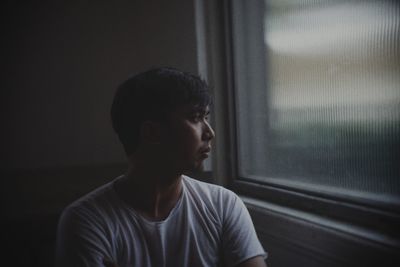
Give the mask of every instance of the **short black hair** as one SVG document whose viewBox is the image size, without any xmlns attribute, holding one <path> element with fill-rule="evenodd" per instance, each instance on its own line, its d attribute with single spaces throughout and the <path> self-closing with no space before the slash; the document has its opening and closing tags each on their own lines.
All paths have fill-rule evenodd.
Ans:
<svg viewBox="0 0 400 267">
<path fill-rule="evenodd" d="M 207 83 L 198 76 L 188 72 L 181 71 L 177 69 L 169 67 L 162 67 L 149 70 L 130 77 L 117 88 L 111 108 L 111 117 L 113 128 L 122 144 L 127 155 L 129 155 L 136 150 L 140 141 L 140 130 L 142 123 L 148 120 L 155 121 L 165 121 L 170 113 L 180 106 L 187 104 L 192 104 L 199 107 L 205 107 L 211 104 L 211 97 Z"/>
</svg>

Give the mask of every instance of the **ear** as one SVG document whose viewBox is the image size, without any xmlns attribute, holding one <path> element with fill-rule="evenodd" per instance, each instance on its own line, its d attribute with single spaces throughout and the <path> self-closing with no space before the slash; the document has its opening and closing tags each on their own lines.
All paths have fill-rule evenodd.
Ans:
<svg viewBox="0 0 400 267">
<path fill-rule="evenodd" d="M 140 132 L 141 140 L 146 144 L 160 144 L 161 142 L 161 126 L 159 122 L 151 121 L 145 121 L 141 126 Z"/>
</svg>

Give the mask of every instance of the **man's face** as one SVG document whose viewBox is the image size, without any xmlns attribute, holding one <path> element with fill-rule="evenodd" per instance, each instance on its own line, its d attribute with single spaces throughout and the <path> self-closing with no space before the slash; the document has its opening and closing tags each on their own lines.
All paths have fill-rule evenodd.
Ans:
<svg viewBox="0 0 400 267">
<path fill-rule="evenodd" d="M 200 107 L 188 104 L 180 107 L 170 114 L 163 139 L 164 141 L 167 160 L 171 164 L 179 171 L 190 171 L 202 168 L 202 163 L 209 155 L 211 148 L 211 140 L 214 138 L 215 134 L 208 121 L 209 107 Z"/>
</svg>

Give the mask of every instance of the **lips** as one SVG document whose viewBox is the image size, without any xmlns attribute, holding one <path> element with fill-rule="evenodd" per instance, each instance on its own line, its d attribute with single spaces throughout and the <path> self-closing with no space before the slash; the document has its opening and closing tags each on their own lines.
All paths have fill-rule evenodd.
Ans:
<svg viewBox="0 0 400 267">
<path fill-rule="evenodd" d="M 208 158 L 209 156 L 210 150 L 211 152 L 211 147 L 209 146 L 201 149 L 200 148 L 200 153 L 202 158 Z"/>
<path fill-rule="evenodd" d="M 202 154 L 211 152 L 211 148 L 209 145 L 208 147 L 202 148 L 200 151 Z"/>
</svg>

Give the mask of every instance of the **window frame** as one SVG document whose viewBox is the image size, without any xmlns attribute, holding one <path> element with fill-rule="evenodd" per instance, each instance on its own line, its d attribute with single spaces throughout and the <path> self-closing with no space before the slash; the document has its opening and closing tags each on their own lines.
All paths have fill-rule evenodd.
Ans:
<svg viewBox="0 0 400 267">
<path fill-rule="evenodd" d="M 196 0 L 202 7 L 203 17 L 207 12 L 207 19 L 204 23 L 204 31 L 199 33 L 206 39 L 204 48 L 207 59 L 203 62 L 206 66 L 207 77 L 212 86 L 219 89 L 213 91 L 215 106 L 213 113 L 213 122 L 217 134 L 212 163 L 213 181 L 226 186 L 245 198 L 250 198 L 273 204 L 283 209 L 289 207 L 293 210 L 301 211 L 310 214 L 321 216 L 335 223 L 329 226 L 334 230 L 342 231 L 338 224 L 352 225 L 362 230 L 355 233 L 348 233 L 395 250 L 400 248 L 400 234 L 397 229 L 400 224 L 400 203 L 382 202 L 369 199 L 364 199 L 343 194 L 319 191 L 314 191 L 309 188 L 296 188 L 284 182 L 274 183 L 270 181 L 256 181 L 249 178 L 239 176 L 238 167 L 238 139 L 236 114 L 235 109 L 236 105 L 235 101 L 237 86 L 235 78 L 235 58 L 233 44 L 233 11 L 232 2 L 228 0 L 219 1 L 205 0 Z"/>
</svg>

